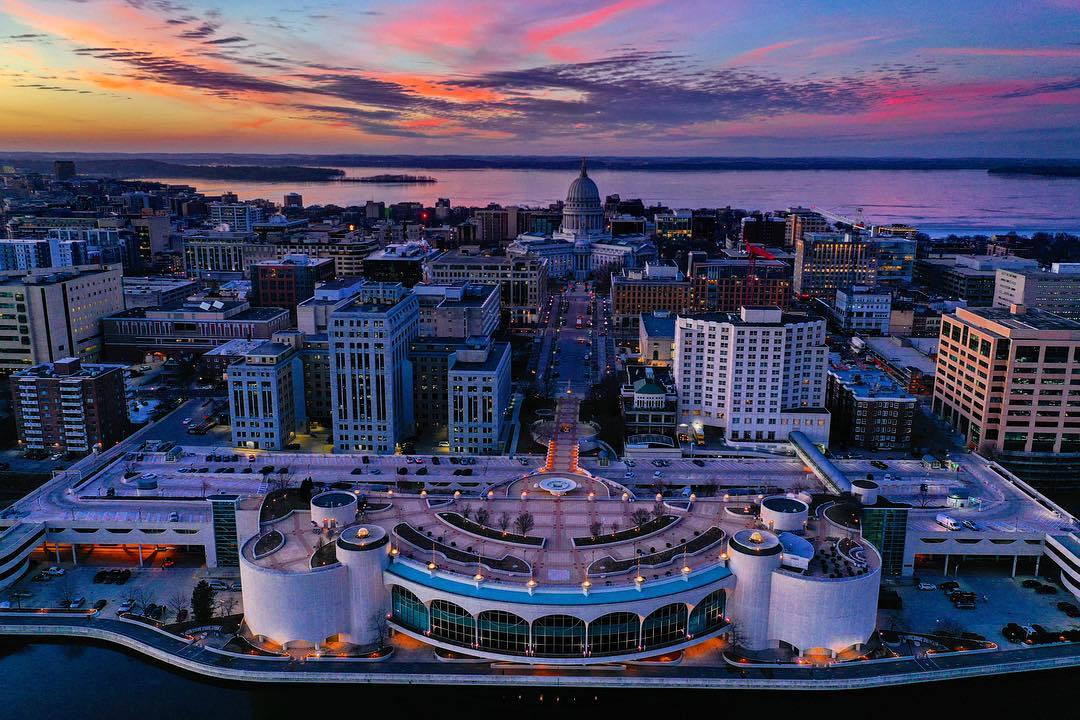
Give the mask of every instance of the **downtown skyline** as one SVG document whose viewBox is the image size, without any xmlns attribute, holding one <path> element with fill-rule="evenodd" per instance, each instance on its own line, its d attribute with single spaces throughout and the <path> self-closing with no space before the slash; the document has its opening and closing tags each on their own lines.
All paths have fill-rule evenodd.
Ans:
<svg viewBox="0 0 1080 720">
<path fill-rule="evenodd" d="M 503 3 L 470 0 L 398 2 L 216 3 L 139 0 L 42 1 L 0 0 L 0 99 L 8 110 L 0 118 L 0 149 L 13 151 L 464 153 L 487 154 L 980 156 L 1071 157 L 1078 145 L 1080 3 L 1070 0 L 988 3 L 793 3 L 616 1 Z"/>
</svg>

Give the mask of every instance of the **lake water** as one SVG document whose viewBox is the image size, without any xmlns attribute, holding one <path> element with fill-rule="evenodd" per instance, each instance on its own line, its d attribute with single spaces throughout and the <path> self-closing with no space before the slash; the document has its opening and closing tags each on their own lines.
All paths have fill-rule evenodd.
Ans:
<svg viewBox="0 0 1080 720">
<path fill-rule="evenodd" d="M 548 689 L 343 685 L 256 685 L 213 682 L 150 662 L 135 654 L 97 643 L 48 641 L 32 642 L 0 637 L 0 717 L 16 720 L 114 720 L 132 718 L 143 720 L 183 720 L 187 718 L 238 720 L 269 717 L 313 718 L 457 718 L 469 713 L 478 718 L 566 717 L 643 716 L 665 717 L 674 711 L 715 714 L 718 706 L 730 713 L 774 714 L 783 709 L 795 715 L 836 714 L 839 702 L 859 703 L 861 708 L 901 704 L 917 714 L 929 706 L 937 714 L 954 710 L 962 712 L 993 702 L 1014 702 L 1019 695 L 1044 707 L 1052 693 L 1059 696 L 1076 671 L 1068 670 L 935 683 L 916 687 L 899 686 L 849 692 L 795 693 L 772 691 L 594 690 L 566 688 Z"/>
<path fill-rule="evenodd" d="M 865 219 L 875 224 L 896 223 L 911 224 L 934 236 L 962 233 L 1057 231 L 1080 232 L 1080 178 L 992 175 L 980 170 L 753 171 L 695 172 L 615 171 L 590 171 L 602 195 L 615 194 L 675 208 L 726 207 L 772 210 L 796 206 L 815 206 L 849 216 L 862 207 Z M 447 169 L 342 167 L 348 176 L 403 173 L 432 175 L 439 183 L 426 185 L 378 185 L 349 183 L 219 181 L 155 178 L 164 182 L 194 185 L 209 195 L 231 190 L 244 199 L 267 198 L 280 202 L 286 192 L 301 192 L 306 204 L 358 205 L 372 199 L 386 202 L 419 201 L 431 206 L 439 197 L 449 197 L 454 205 L 485 206 L 490 203 L 544 206 L 563 198 L 575 174 L 564 170 Z"/>
</svg>

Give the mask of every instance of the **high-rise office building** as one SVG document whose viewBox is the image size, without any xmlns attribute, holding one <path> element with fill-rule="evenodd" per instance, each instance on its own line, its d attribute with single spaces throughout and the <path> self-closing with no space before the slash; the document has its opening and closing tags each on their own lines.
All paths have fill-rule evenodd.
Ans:
<svg viewBox="0 0 1080 720">
<path fill-rule="evenodd" d="M 831 303 L 838 288 L 854 285 L 874 286 L 877 281 L 877 257 L 870 239 L 860 235 L 849 233 L 811 233 L 807 232 L 797 241 L 793 280 L 794 294 L 818 298 Z"/>
<path fill-rule="evenodd" d="M 316 287 L 320 283 L 332 279 L 334 275 L 334 262 L 329 258 L 313 258 L 306 255 L 289 255 L 281 260 L 267 260 L 252 265 L 250 275 L 252 288 L 249 298 L 254 307 L 277 307 L 289 310 L 295 321 L 297 305 L 314 296 Z"/>
<path fill-rule="evenodd" d="M 284 199 L 283 206 L 286 208 L 303 208 L 304 206 L 302 194 L 291 192 L 284 195 Z"/>
<path fill-rule="evenodd" d="M 824 320 L 811 316 L 788 314 L 778 308 L 744 307 L 737 313 L 717 313 L 679 317 L 676 323 L 673 369 L 679 396 L 681 422 L 718 429 L 729 442 L 767 445 L 786 441 L 792 431 L 802 431 L 812 442 L 827 444 L 829 435 L 829 415 L 825 407 L 827 366 L 826 325 Z"/>
<path fill-rule="evenodd" d="M 231 203 L 222 202 L 209 204 L 209 220 L 214 225 L 227 225 L 229 230 L 235 232 L 251 232 L 256 224 L 264 222 L 265 214 L 262 208 L 256 205 L 235 202 Z"/>
<path fill-rule="evenodd" d="M 498 285 L 470 283 L 465 285 L 445 286 L 420 284 L 412 288 L 419 301 L 420 315 L 420 337 L 446 338 L 489 337 L 497 330 L 500 319 L 500 291 Z"/>
<path fill-rule="evenodd" d="M 1050 272 L 1034 268 L 1016 269 L 999 268 L 996 272 L 993 306 L 999 308 L 1007 308 L 1015 304 L 1040 309 L 1075 320 L 1080 320 L 1080 266 L 1055 263 Z"/>
<path fill-rule="evenodd" d="M 954 313 L 942 317 L 932 409 L 957 429 L 965 438 L 969 446 L 983 453 L 991 453 L 1024 479 L 1038 481 L 1080 477 L 1080 386 L 1075 385 L 1080 374 L 1080 323 L 1039 309 L 1015 305 L 1009 308 L 957 308 Z"/>
<path fill-rule="evenodd" d="M 0 321 L 0 374 L 69 357 L 76 357 L 87 362 L 93 362 L 100 358 L 104 345 L 101 319 L 124 309 L 120 265 L 8 272 L 0 273 L 0 313 L 5 319 Z"/>
<path fill-rule="evenodd" d="M 691 284 L 672 262 L 668 261 L 648 262 L 644 269 L 625 269 L 619 274 L 611 274 L 610 294 L 613 332 L 617 338 L 628 339 L 638 337 L 639 319 L 642 314 L 655 311 L 667 311 L 671 313 L 684 313 L 691 310 Z"/>
<path fill-rule="evenodd" d="M 429 282 L 435 285 L 459 285 L 472 282 L 479 283 L 498 283 L 501 290 L 501 305 L 503 314 L 508 316 L 510 324 L 517 326 L 535 325 L 539 320 L 541 309 L 546 304 L 548 272 L 547 261 L 541 258 L 526 256 L 513 257 L 484 255 L 458 250 L 447 252 L 426 262 L 426 272 Z"/>
<path fill-rule="evenodd" d="M 785 230 L 784 247 L 793 251 L 806 233 L 825 233 L 828 229 L 828 224 L 825 218 L 815 211 L 805 208 L 796 207 L 789 208 L 785 221 Z"/>
<path fill-rule="evenodd" d="M 473 455 L 494 455 L 503 452 L 504 433 L 508 424 L 506 417 L 510 396 L 510 348 L 507 342 L 492 342 L 488 337 L 471 338 L 454 352 L 449 361 L 448 374 L 448 407 L 449 411 L 448 438 L 451 452 Z"/>
<path fill-rule="evenodd" d="M 229 365 L 226 370 L 233 444 L 241 447 L 274 450 L 282 450 L 294 440 L 297 430 L 303 430 L 305 405 L 302 364 L 298 355 L 302 342 L 302 335 L 298 332 L 277 333 L 271 341 L 264 342 L 246 352 L 242 359 Z"/>
<path fill-rule="evenodd" d="M 331 313 L 328 330 L 334 448 L 340 452 L 370 452 L 380 454 L 394 454 L 398 442 L 411 435 L 414 430 L 411 363 L 408 356 L 409 344 L 419 333 L 419 305 L 416 297 L 401 284 L 367 283 L 345 304 Z"/>
<path fill-rule="evenodd" d="M 836 323 L 841 331 L 854 334 L 885 335 L 889 334 L 891 315 L 891 293 L 859 285 L 836 290 L 835 298 L 832 304 L 832 312 Z"/>
</svg>

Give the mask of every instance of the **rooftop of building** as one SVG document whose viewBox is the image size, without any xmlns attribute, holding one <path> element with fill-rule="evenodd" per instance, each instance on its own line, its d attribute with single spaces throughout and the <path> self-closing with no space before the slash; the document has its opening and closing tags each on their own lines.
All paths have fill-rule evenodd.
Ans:
<svg viewBox="0 0 1080 720">
<path fill-rule="evenodd" d="M 674 337 L 677 318 L 677 314 L 664 311 L 656 311 L 649 313 L 642 313 L 640 316 L 640 323 L 647 335 L 654 337 Z"/>
<path fill-rule="evenodd" d="M 22 284 L 35 286 L 48 285 L 84 278 L 120 270 L 120 265 L 85 265 L 60 268 L 42 268 L 30 270 L 14 270 L 0 271 L 0 285 Z"/>
<path fill-rule="evenodd" d="M 308 255 L 296 254 L 294 255 L 288 255 L 281 259 L 270 259 L 261 261 L 254 264 L 258 267 L 266 267 L 270 268 L 279 267 L 310 267 L 331 265 L 335 262 L 332 258 L 320 257 L 313 257 Z"/>
<path fill-rule="evenodd" d="M 54 363 L 43 363 L 11 373 L 13 378 L 72 380 L 99 377 L 111 372 L 122 371 L 127 367 L 122 364 L 92 363 L 82 363 L 79 359 L 70 357 L 59 360 Z"/>
<path fill-rule="evenodd" d="M 883 337 L 861 337 L 862 341 L 877 355 L 883 358 L 892 365 L 899 367 L 914 367 L 925 375 L 933 375 L 936 371 L 936 361 L 910 345 L 903 345 L 899 338 L 885 336 Z"/>
<path fill-rule="evenodd" d="M 173 289 L 183 289 L 196 285 L 198 281 L 193 279 L 161 276 L 126 276 L 122 278 L 124 293 L 154 292 Z"/>
<path fill-rule="evenodd" d="M 227 356 L 229 357 L 246 355 L 247 354 L 265 342 L 264 340 L 250 340 L 242 338 L 237 338 L 226 342 L 211 349 L 204 353 L 203 357 Z"/>
<path fill-rule="evenodd" d="M 251 308 L 246 301 L 234 300 L 219 300 L 218 302 L 230 304 L 216 309 L 211 303 L 209 307 L 201 307 L 204 303 L 186 304 L 179 307 L 165 307 L 159 306 L 130 308 L 107 316 L 103 319 L 124 319 L 153 318 L 171 320 L 181 320 L 202 314 L 206 315 L 208 319 L 216 319 L 229 322 L 246 321 L 268 321 L 283 315 L 288 315 L 289 310 L 273 307 Z"/>
<path fill-rule="evenodd" d="M 828 373 L 840 382 L 859 399 L 891 400 L 907 402 L 915 402 L 916 398 L 892 379 L 888 374 L 877 368 L 866 366 L 841 364 L 843 365 L 832 365 Z"/>
<path fill-rule="evenodd" d="M 680 318 L 691 320 L 730 324 L 738 326 L 760 326 L 779 327 L 791 324 L 803 324 L 811 322 L 824 322 L 824 320 L 814 315 L 784 312 L 779 307 L 773 306 L 751 307 L 743 307 L 743 311 L 752 311 L 748 314 L 729 312 L 713 312 L 693 314 L 679 315 Z"/>
<path fill-rule="evenodd" d="M 1080 322 L 1057 315 L 1042 309 L 1030 307 L 1018 307 L 1016 312 L 1011 308 L 984 307 L 957 309 L 956 317 L 963 320 L 966 314 L 971 314 L 1010 330 L 1026 331 L 1030 330 L 1039 331 L 1067 331 L 1080 334 Z"/>
<path fill-rule="evenodd" d="M 487 351 L 482 360 L 476 359 L 463 359 L 463 355 L 471 350 L 480 351 L 475 345 L 471 337 L 457 349 L 451 367 L 451 371 L 468 372 L 491 372 L 495 371 L 509 352 L 509 343 L 503 342 L 493 342 L 487 347 Z"/>
</svg>

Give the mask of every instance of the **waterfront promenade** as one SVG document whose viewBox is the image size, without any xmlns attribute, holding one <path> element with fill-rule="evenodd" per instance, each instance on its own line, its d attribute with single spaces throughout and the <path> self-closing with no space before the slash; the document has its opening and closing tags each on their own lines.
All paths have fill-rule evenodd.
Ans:
<svg viewBox="0 0 1080 720">
<path fill-rule="evenodd" d="M 1062 643 L 1031 648 L 942 654 L 896 660 L 848 663 L 817 667 L 666 666 L 631 664 L 615 664 L 592 667 L 549 669 L 504 664 L 397 661 L 375 662 L 363 659 L 321 658 L 297 659 L 254 657 L 222 652 L 132 621 L 86 615 L 72 618 L 48 613 L 5 613 L 0 619 L 0 635 L 41 638 L 54 637 L 102 641 L 127 648 L 162 663 L 203 676 L 228 681 L 266 683 L 308 683 L 506 685 L 545 687 L 605 687 L 810 690 L 856 689 L 1080 666 L 1080 643 Z"/>
</svg>

